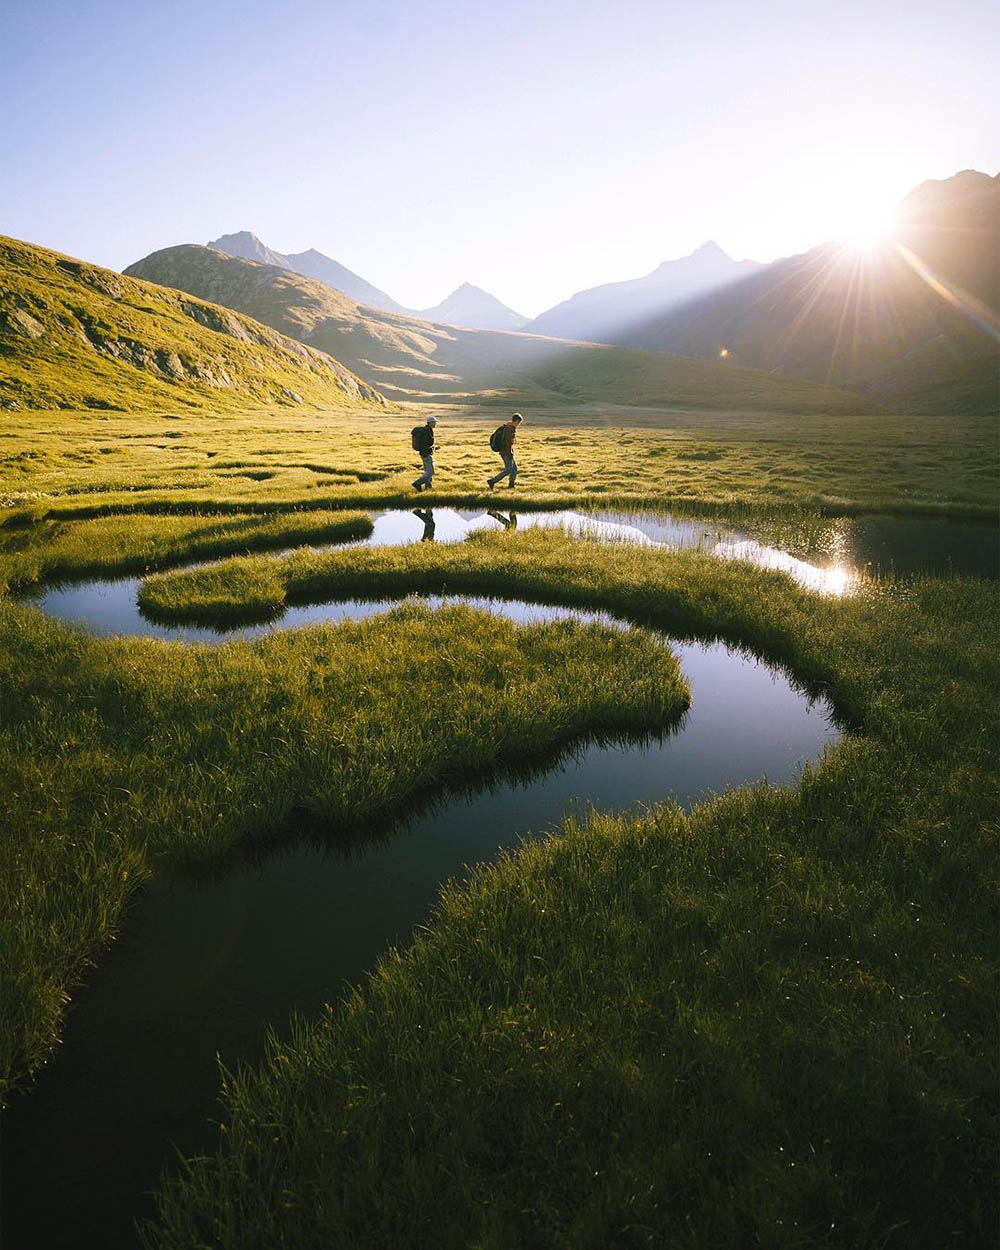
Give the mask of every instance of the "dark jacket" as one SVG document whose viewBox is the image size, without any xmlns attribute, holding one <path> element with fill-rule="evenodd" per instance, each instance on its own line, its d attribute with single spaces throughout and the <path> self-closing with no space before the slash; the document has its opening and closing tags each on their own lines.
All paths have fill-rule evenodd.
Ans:
<svg viewBox="0 0 1000 1250">
<path fill-rule="evenodd" d="M 419 443 L 419 454 L 424 455 L 429 455 L 433 453 L 434 445 L 434 427 L 430 425 L 426 425 L 422 428 Z"/>
<path fill-rule="evenodd" d="M 514 441 L 516 436 L 517 424 L 512 421 L 508 421 L 504 426 L 503 446 L 502 450 L 508 454 L 512 454 Z"/>
</svg>

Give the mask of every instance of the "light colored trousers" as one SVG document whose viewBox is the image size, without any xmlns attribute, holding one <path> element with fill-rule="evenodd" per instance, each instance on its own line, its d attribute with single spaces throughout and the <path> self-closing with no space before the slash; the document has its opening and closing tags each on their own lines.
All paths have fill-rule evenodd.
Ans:
<svg viewBox="0 0 1000 1250">
<path fill-rule="evenodd" d="M 434 472 L 434 465 L 433 454 L 421 455 L 424 472 L 413 484 L 415 488 L 424 485 L 430 488 Z"/>
<path fill-rule="evenodd" d="M 512 452 L 500 452 L 505 467 L 503 471 L 497 474 L 490 480 L 495 485 L 501 481 L 505 476 L 509 478 L 509 486 L 514 486 L 517 474 L 517 466 Z"/>
</svg>

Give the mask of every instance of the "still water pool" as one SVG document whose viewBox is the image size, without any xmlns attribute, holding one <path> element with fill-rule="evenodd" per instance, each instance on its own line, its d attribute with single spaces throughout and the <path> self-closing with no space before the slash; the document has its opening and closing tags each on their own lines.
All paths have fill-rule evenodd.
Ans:
<svg viewBox="0 0 1000 1250">
<path fill-rule="evenodd" d="M 1000 529 L 969 523 L 874 517 L 824 522 L 818 539 L 824 553 L 806 560 L 779 546 L 765 543 L 745 533 L 697 520 L 652 514 L 488 511 L 439 508 L 389 511 L 375 514 L 373 533 L 355 546 L 401 545 L 422 541 L 457 542 L 480 530 L 511 530 L 540 527 L 561 528 L 574 535 L 677 549 L 701 549 L 721 559 L 743 559 L 762 567 L 784 571 L 809 590 L 834 595 L 849 593 L 864 570 L 899 575 L 962 573 L 993 578 L 1000 574 Z M 209 627 L 161 625 L 144 618 L 136 601 L 141 578 L 126 577 L 50 585 L 29 598 L 47 613 L 81 623 L 100 634 L 139 634 L 186 641 L 219 641 L 220 633 Z M 287 609 L 277 622 L 225 632 L 225 636 L 251 637 L 273 628 L 338 619 L 349 615 L 336 604 Z"/>
</svg>

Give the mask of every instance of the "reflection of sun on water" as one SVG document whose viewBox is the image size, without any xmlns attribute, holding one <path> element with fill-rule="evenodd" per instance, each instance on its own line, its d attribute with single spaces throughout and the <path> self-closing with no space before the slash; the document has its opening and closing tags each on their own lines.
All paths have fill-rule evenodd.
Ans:
<svg viewBox="0 0 1000 1250">
<path fill-rule="evenodd" d="M 823 590 L 830 595 L 839 596 L 846 594 L 851 587 L 855 579 L 854 574 L 848 569 L 842 566 L 834 566 L 823 571 Z"/>
<path fill-rule="evenodd" d="M 761 567 L 779 570 L 788 573 L 804 588 L 823 594 L 839 597 L 852 592 L 858 580 L 858 574 L 847 566 L 838 564 L 828 568 L 821 567 L 795 557 L 785 551 L 763 544 L 751 539 L 721 540 L 710 551 L 719 558 L 747 560 Z"/>
</svg>

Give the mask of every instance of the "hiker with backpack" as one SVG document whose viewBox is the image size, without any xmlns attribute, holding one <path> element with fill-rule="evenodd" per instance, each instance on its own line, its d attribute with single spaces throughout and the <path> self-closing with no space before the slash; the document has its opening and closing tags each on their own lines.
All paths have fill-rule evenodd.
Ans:
<svg viewBox="0 0 1000 1250">
<path fill-rule="evenodd" d="M 437 423 L 437 417 L 429 416 L 423 426 L 414 426 L 411 432 L 411 442 L 413 449 L 421 455 L 424 473 L 411 484 L 418 493 L 431 487 L 434 471 L 433 453 L 434 449 L 434 428 Z"/>
<path fill-rule="evenodd" d="M 523 418 L 521 413 L 515 412 L 509 420 L 494 431 L 490 438 L 490 447 L 502 457 L 505 469 L 487 480 L 488 487 L 492 490 L 505 476 L 509 478 L 508 489 L 514 486 L 517 474 L 517 466 L 512 452 L 517 429 Z"/>
</svg>

